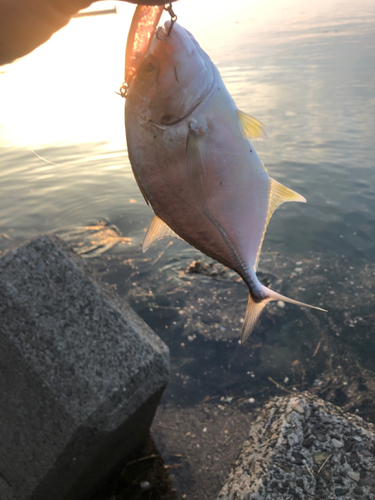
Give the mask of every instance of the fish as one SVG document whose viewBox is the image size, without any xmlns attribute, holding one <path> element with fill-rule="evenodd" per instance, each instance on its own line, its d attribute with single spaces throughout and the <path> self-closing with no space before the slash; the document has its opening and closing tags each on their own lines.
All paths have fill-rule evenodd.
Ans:
<svg viewBox="0 0 375 500">
<path fill-rule="evenodd" d="M 125 104 L 125 120 L 128 154 L 135 178 L 146 202 L 152 206 L 154 216 L 144 238 L 143 252 L 162 239 L 174 237 L 182 239 L 203 253 L 238 273 L 249 288 L 248 301 L 241 336 L 241 343 L 245 344 L 258 322 L 263 309 L 269 301 L 276 300 L 321 310 L 323 309 L 288 298 L 261 284 L 256 274 L 261 249 L 268 223 L 274 211 L 284 202 L 306 202 L 305 198 L 270 177 L 250 141 L 267 136 L 266 126 L 238 108 L 225 86 L 217 68 L 192 35 L 177 23 L 168 22 L 158 28 L 129 86 Z"/>
</svg>

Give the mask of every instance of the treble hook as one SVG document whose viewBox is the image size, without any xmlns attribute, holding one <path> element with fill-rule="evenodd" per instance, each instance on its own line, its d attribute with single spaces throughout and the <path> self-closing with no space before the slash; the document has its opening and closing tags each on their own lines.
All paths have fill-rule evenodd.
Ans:
<svg viewBox="0 0 375 500">
<path fill-rule="evenodd" d="M 127 96 L 129 86 L 128 83 L 125 82 L 124 81 L 119 90 L 121 92 L 114 92 L 124 98 L 128 97 Z"/>
<path fill-rule="evenodd" d="M 177 21 L 177 16 L 174 12 L 171 3 L 169 3 L 165 5 L 164 9 L 168 12 L 171 17 L 171 23 L 168 31 L 167 36 L 170 36 L 174 23 Z"/>
</svg>

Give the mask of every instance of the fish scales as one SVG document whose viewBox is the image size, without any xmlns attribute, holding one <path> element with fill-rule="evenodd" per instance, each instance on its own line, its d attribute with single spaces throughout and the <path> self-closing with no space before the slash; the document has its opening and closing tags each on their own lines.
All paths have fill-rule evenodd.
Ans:
<svg viewBox="0 0 375 500">
<path fill-rule="evenodd" d="M 249 139 L 264 135 L 264 128 L 260 122 L 238 110 L 225 86 L 217 69 L 190 33 L 176 23 L 168 37 L 169 21 L 158 29 L 139 69 L 129 87 L 125 109 L 125 120 L 129 156 L 135 177 L 146 199 L 151 205 L 156 215 L 146 236 L 144 248 L 148 248 L 163 237 L 178 236 L 209 256 L 236 271 L 249 286 L 249 297 L 242 334 L 242 343 L 246 341 L 254 328 L 266 303 L 271 300 L 282 300 L 311 307 L 283 296 L 263 286 L 256 277 L 256 267 L 267 224 L 274 210 L 284 201 L 305 201 L 303 197 L 283 186 L 270 178 Z"/>
</svg>

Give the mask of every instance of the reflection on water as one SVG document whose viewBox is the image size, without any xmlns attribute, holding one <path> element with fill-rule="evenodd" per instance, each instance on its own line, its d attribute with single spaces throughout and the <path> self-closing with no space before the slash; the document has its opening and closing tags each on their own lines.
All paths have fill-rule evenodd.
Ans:
<svg viewBox="0 0 375 500">
<path fill-rule="evenodd" d="M 117 244 L 130 245 L 131 243 L 131 238 L 123 237 L 118 228 L 114 225 L 109 225 L 102 221 L 98 221 L 95 225 L 91 225 L 82 227 L 77 227 L 67 228 L 56 231 L 54 233 L 64 240 L 69 242 L 76 253 L 87 258 L 99 257 L 104 253 L 115 247 Z"/>
<path fill-rule="evenodd" d="M 165 415 L 181 406 L 193 412 L 208 401 L 214 406 L 238 403 L 237 410 L 247 412 L 255 399 L 255 406 L 275 393 L 307 388 L 332 401 L 375 421 L 373 313 L 375 272 L 375 151 L 374 140 L 375 120 L 374 11 L 372 2 L 317 1 L 311 4 L 297 0 L 256 2 L 232 1 L 230 10 L 217 9 L 217 2 L 206 0 L 198 16 L 193 3 L 175 5 L 180 21 L 190 29 L 213 58 L 239 107 L 262 121 L 270 129 L 270 138 L 255 145 L 271 176 L 305 196 L 308 204 L 287 204 L 278 210 L 269 224 L 260 265 L 261 279 L 285 295 L 330 309 L 327 314 L 274 304 L 268 306 L 246 349 L 237 345 L 248 292 L 234 273 L 217 266 L 182 241 L 162 242 L 142 255 L 141 244 L 152 215 L 137 188 L 127 157 L 123 126 L 123 102 L 114 92 L 122 81 L 124 43 L 132 7 L 119 5 L 119 15 L 74 20 L 67 29 L 54 36 L 51 42 L 23 60 L 3 68 L 0 77 L 0 251 L 41 232 L 57 231 L 88 256 L 102 275 L 124 297 L 170 346 L 172 359 L 172 379 L 164 398 Z M 195 454 L 189 463 L 193 472 L 200 458 Z M 191 472 L 198 492 L 201 480 Z M 200 449 L 202 457 L 210 451 Z"/>
</svg>

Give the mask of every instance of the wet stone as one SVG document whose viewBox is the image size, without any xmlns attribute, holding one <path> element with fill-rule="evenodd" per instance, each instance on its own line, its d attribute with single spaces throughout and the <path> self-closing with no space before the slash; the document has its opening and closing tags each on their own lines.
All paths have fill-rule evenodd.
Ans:
<svg viewBox="0 0 375 500">
<path fill-rule="evenodd" d="M 375 471 L 375 457 L 372 453 L 372 443 L 375 439 L 375 427 L 355 415 L 348 414 L 331 404 L 326 403 L 308 392 L 298 395 L 272 399 L 262 411 L 256 422 L 251 427 L 249 436 L 217 500 L 261 500 L 297 498 L 308 500 L 343 498 L 374 498 L 375 476 L 371 471 Z M 349 440 L 357 445 L 363 445 L 368 454 L 347 452 L 344 444 Z M 298 406 L 311 409 L 311 414 L 306 419 L 306 412 L 295 411 Z M 369 439 L 355 440 L 351 436 L 360 436 L 369 434 Z M 271 441 L 277 436 L 278 446 L 271 446 Z M 259 488 L 261 484 L 268 484 L 267 490 Z M 318 437 L 325 437 L 325 444 L 319 442 Z M 360 471 L 367 471 L 364 477 Z M 298 441 L 293 436 L 298 436 Z"/>
</svg>

